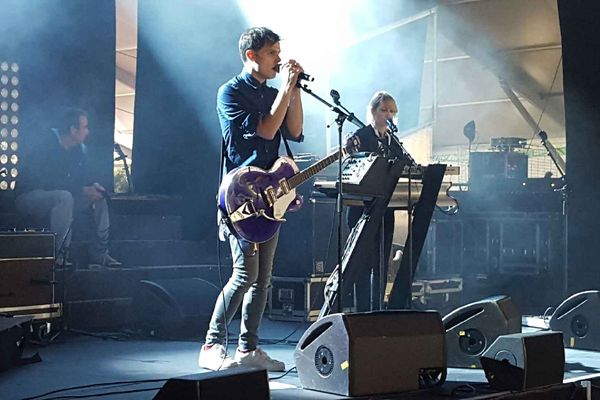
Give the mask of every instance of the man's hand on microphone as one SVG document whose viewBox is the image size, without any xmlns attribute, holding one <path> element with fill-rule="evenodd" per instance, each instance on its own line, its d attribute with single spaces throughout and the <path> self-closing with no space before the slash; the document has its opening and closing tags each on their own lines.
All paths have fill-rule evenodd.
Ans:
<svg viewBox="0 0 600 400">
<path fill-rule="evenodd" d="M 296 84 L 298 79 L 299 74 L 304 71 L 302 67 L 299 63 L 292 59 L 282 64 L 280 69 L 280 73 L 285 74 L 282 76 L 283 80 L 283 84 L 286 90 L 290 90 L 296 88 Z"/>
</svg>

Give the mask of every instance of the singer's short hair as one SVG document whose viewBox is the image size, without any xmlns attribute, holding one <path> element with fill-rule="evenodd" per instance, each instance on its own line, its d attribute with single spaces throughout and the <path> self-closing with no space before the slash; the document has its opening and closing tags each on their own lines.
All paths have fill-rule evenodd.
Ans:
<svg viewBox="0 0 600 400">
<path fill-rule="evenodd" d="M 60 115 L 60 119 L 57 123 L 57 129 L 60 135 L 65 135 L 70 134 L 70 128 L 74 127 L 79 130 L 80 124 L 80 116 L 88 117 L 88 113 L 84 110 L 79 108 L 70 107 L 64 109 Z"/>
<path fill-rule="evenodd" d="M 248 50 L 258 51 L 266 45 L 271 45 L 280 41 L 279 35 L 265 27 L 254 27 L 248 29 L 241 34 L 239 41 L 239 49 L 241 58 L 243 62 L 247 61 L 246 52 Z"/>
<path fill-rule="evenodd" d="M 378 107 L 385 101 L 391 100 L 396 104 L 394 97 L 389 93 L 385 91 L 377 91 L 371 99 L 367 108 L 367 119 L 369 122 L 373 122 L 373 116 Z"/>
</svg>

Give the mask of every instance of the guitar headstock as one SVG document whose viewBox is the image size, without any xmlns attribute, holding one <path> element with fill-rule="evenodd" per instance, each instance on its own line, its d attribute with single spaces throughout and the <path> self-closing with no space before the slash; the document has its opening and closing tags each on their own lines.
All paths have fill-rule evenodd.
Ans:
<svg viewBox="0 0 600 400">
<path fill-rule="evenodd" d="M 345 149 L 347 153 L 351 154 L 356 152 L 359 151 L 360 147 L 360 140 L 358 136 L 356 135 L 351 135 L 346 141 L 344 148 Z"/>
</svg>

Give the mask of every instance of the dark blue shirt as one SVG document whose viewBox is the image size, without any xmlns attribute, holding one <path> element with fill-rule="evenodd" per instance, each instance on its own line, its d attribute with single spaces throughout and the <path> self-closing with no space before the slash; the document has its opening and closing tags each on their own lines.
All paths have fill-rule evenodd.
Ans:
<svg viewBox="0 0 600 400">
<path fill-rule="evenodd" d="M 240 75 L 236 76 L 219 88 L 217 96 L 217 111 L 226 148 L 226 172 L 242 165 L 252 165 L 265 169 L 269 168 L 278 157 L 282 134 L 288 139 L 295 141 L 302 141 L 303 137 L 293 138 L 284 122 L 273 139 L 269 140 L 259 137 L 257 133 L 257 127 L 261 118 L 269 114 L 277 94 L 278 90 L 256 80 L 250 73 L 243 71 Z"/>
<path fill-rule="evenodd" d="M 87 150 L 85 144 L 79 144 L 67 150 L 61 146 L 57 130 L 52 129 L 39 138 L 29 152 L 23 156 L 23 165 L 14 191 L 18 194 L 37 189 L 48 190 L 67 190 L 76 195 L 81 194 L 82 188 L 92 183 L 89 173 L 87 162 Z"/>
</svg>

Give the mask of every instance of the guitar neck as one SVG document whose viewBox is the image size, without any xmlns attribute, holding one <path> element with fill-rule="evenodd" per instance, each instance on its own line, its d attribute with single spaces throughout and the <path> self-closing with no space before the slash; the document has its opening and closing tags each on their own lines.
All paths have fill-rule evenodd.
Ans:
<svg viewBox="0 0 600 400">
<path fill-rule="evenodd" d="M 344 157 L 346 153 L 345 149 L 340 150 L 319 161 L 302 171 L 289 178 L 287 182 L 291 189 L 293 189 L 300 185 L 325 168 L 330 165 L 334 162 L 340 157 L 340 152 Z"/>
</svg>

